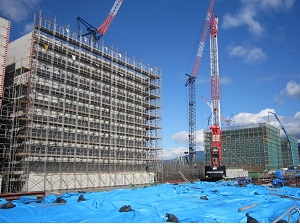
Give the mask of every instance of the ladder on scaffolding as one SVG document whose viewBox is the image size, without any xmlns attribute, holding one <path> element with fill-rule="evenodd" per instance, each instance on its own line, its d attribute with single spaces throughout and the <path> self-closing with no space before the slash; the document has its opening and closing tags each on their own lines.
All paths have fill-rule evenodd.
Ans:
<svg viewBox="0 0 300 224">
<path fill-rule="evenodd" d="M 179 173 L 184 180 L 185 182 L 189 182 L 189 181 L 180 170 Z"/>
</svg>

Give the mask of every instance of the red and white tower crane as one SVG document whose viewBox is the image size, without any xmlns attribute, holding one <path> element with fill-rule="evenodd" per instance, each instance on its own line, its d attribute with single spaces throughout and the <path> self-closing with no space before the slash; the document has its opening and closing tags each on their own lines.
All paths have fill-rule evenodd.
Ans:
<svg viewBox="0 0 300 224">
<path fill-rule="evenodd" d="M 210 24 L 210 56 L 211 78 L 211 97 L 212 123 L 210 128 L 212 132 L 211 146 L 210 150 L 211 156 L 211 166 L 205 166 L 205 172 L 206 176 L 218 179 L 225 178 L 226 174 L 225 166 L 222 166 L 222 137 L 221 124 L 220 101 L 220 84 L 219 73 L 218 50 L 218 18 L 214 17 Z"/>
<path fill-rule="evenodd" d="M 188 78 L 187 79 L 185 86 L 189 86 L 189 133 L 188 137 L 189 141 L 189 151 L 188 149 L 189 157 L 189 161 L 190 165 L 195 163 L 196 141 L 196 98 L 195 83 L 198 73 L 204 49 L 207 33 L 210 23 L 212 15 L 214 0 L 210 0 L 210 3 L 207 12 L 204 25 L 202 32 L 201 39 L 199 44 L 196 58 L 191 75 L 186 74 Z"/>
<path fill-rule="evenodd" d="M 87 33 L 82 35 L 83 36 L 91 36 L 93 37 L 95 41 L 99 40 L 105 33 L 113 20 L 115 17 L 123 1 L 124 0 L 116 0 L 108 16 L 102 24 L 97 28 L 96 28 L 80 17 L 77 17 L 78 31 L 80 31 L 80 23 L 81 23 L 86 27 L 87 31 Z"/>
</svg>

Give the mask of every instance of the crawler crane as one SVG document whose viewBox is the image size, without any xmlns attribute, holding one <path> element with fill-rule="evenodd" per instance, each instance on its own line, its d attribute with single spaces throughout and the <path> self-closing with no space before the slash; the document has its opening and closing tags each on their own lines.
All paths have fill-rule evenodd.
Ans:
<svg viewBox="0 0 300 224">
<path fill-rule="evenodd" d="M 206 16 L 204 26 L 202 32 L 201 39 L 199 44 L 196 58 L 191 75 L 186 74 L 187 76 L 187 80 L 185 86 L 189 86 L 189 133 L 188 137 L 189 141 L 189 151 L 188 149 L 189 157 L 189 162 L 191 166 L 195 163 L 196 143 L 196 100 L 195 93 L 196 95 L 195 87 L 195 83 L 198 73 L 204 49 L 207 33 L 211 19 L 214 2 L 214 0 L 210 0 L 210 2 Z"/>
<path fill-rule="evenodd" d="M 222 165 L 222 137 L 221 124 L 220 101 L 220 82 L 219 75 L 218 52 L 218 18 L 214 17 L 210 24 L 210 55 L 211 77 L 211 95 L 212 123 L 210 128 L 212 132 L 211 145 L 210 151 L 211 159 L 211 166 L 205 166 L 205 177 L 210 178 L 214 180 L 225 178 L 226 174 L 226 167 Z"/>
</svg>

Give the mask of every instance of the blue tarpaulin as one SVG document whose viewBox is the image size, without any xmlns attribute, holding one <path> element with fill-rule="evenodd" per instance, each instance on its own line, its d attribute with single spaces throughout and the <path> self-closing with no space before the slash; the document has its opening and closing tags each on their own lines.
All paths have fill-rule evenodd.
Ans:
<svg viewBox="0 0 300 224">
<path fill-rule="evenodd" d="M 9 209 L 0 209 L 0 222 L 37 223 L 62 222 L 66 223 L 73 222 L 84 222 L 93 223 L 97 222 L 112 223 L 159 223 L 166 222 L 166 212 L 175 215 L 181 223 L 201 222 L 210 223 L 247 223 L 246 213 L 260 222 L 272 222 L 296 204 L 298 209 L 300 206 L 300 189 L 286 186 L 281 188 L 274 188 L 250 184 L 243 186 L 239 186 L 236 182 L 220 181 L 218 182 L 203 182 L 172 184 L 168 183 L 140 188 L 131 187 L 109 191 L 87 192 L 70 192 L 60 195 L 48 195 L 41 201 L 32 196 L 21 197 L 20 199 L 11 201 L 16 206 Z M 127 212 L 119 212 L 120 208 L 125 205 L 130 205 L 131 210 Z M 290 221 L 291 222 L 296 222 L 300 216 L 295 210 Z M 57 203 L 57 197 L 65 200 L 67 203 Z M 86 200 L 78 202 L 78 199 L 81 194 Z M 6 203 L 6 199 L 0 199 L 1 206 Z M 288 220 L 288 215 L 282 219 Z"/>
</svg>

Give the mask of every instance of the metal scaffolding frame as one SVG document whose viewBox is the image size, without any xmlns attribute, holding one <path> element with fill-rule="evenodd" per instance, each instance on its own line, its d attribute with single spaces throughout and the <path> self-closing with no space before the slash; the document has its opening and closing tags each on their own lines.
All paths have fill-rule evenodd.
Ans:
<svg viewBox="0 0 300 224">
<path fill-rule="evenodd" d="M 42 16 L 41 11 L 38 17 L 35 16 L 33 32 L 27 37 L 30 46 L 28 58 L 24 58 L 24 64 L 15 62 L 8 67 L 4 91 L 4 102 L 1 110 L 0 119 L 3 124 L 1 130 L 0 137 L 2 141 L 0 160 L 2 180 L 2 192 L 13 192 L 39 190 L 48 191 L 134 184 L 144 184 L 162 181 L 162 168 L 161 81 L 162 81 L 160 68 L 149 66 L 137 61 L 118 51 L 103 44 L 81 36 L 78 32 L 72 32 L 68 26 L 58 24 L 55 19 L 50 19 Z M 25 35 L 21 41 L 27 41 Z"/>
<path fill-rule="evenodd" d="M 290 149 L 288 140 L 286 136 L 281 136 L 281 145 L 282 151 L 283 167 L 289 167 L 293 165 L 292 156 L 294 156 L 294 162 L 296 166 L 300 165 L 299 153 L 298 144 L 297 138 L 291 136 L 289 137 L 290 139 L 291 148 L 293 152 L 293 154 Z"/>
</svg>

